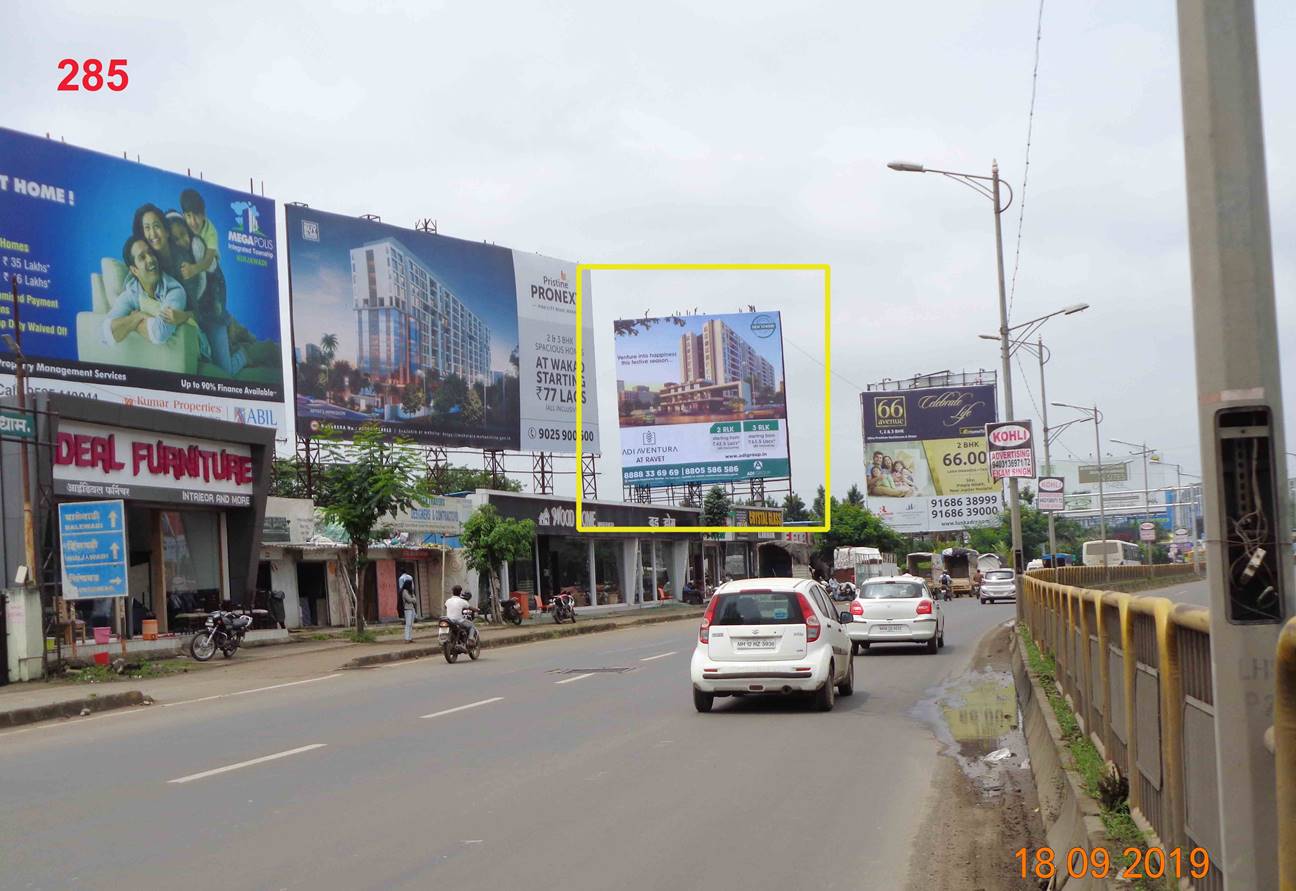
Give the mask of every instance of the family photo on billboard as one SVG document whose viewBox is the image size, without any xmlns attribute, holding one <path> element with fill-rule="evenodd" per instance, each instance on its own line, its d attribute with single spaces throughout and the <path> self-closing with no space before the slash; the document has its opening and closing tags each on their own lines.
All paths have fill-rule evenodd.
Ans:
<svg viewBox="0 0 1296 891">
<path fill-rule="evenodd" d="M 58 142 L 0 129 L 0 217 L 5 221 L 0 261 L 20 286 L 24 354 L 43 361 L 39 376 L 82 388 L 121 386 L 195 394 L 213 394 L 238 400 L 282 400 L 283 385 L 273 201 Z"/>
</svg>

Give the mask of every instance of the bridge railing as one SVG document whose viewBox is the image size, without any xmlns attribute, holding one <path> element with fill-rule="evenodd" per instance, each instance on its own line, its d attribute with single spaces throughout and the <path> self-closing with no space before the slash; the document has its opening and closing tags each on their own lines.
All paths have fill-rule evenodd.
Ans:
<svg viewBox="0 0 1296 891">
<path fill-rule="evenodd" d="M 1022 579 L 1023 616 L 1037 645 L 1055 659 L 1057 684 L 1076 714 L 1083 731 L 1129 782 L 1129 800 L 1134 819 L 1166 849 L 1203 847 L 1210 855 L 1211 873 L 1193 886 L 1201 891 L 1223 888 L 1209 610 L 1152 596 L 1103 591 L 1078 586 L 1092 567 L 1062 568 L 1073 584 L 1063 584 L 1042 577 L 1057 570 L 1031 573 Z M 1296 622 L 1293 618 L 1283 630 L 1278 647 L 1274 729 L 1279 811 L 1279 857 L 1284 889 L 1296 889 Z M 1114 567 L 1113 572 L 1131 569 L 1145 573 L 1147 567 Z"/>
<path fill-rule="evenodd" d="M 1155 564 L 1150 566 L 1146 565 L 1080 566 L 1070 566 L 1048 569 L 1031 570 L 1028 574 L 1032 577 L 1051 582 L 1088 587 L 1106 583 L 1168 577 L 1194 574 L 1192 564 Z"/>
</svg>

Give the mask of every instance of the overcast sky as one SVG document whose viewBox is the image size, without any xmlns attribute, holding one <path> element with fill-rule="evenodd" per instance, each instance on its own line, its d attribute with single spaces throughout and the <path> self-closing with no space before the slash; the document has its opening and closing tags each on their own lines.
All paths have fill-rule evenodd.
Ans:
<svg viewBox="0 0 1296 891">
<path fill-rule="evenodd" d="M 997 156 L 1004 177 L 1021 191 L 1037 0 L 909 3 L 394 3 L 47 3 L 6 9 L 3 125 L 172 168 L 202 170 L 206 179 L 241 188 L 254 177 L 269 197 L 403 225 L 434 216 L 443 233 L 586 262 L 826 262 L 833 266 L 832 488 L 839 494 L 862 477 L 858 386 L 920 372 L 998 367 L 996 345 L 975 337 L 997 329 L 992 217 L 989 202 L 946 179 L 887 171 L 891 158 L 984 173 Z M 1081 300 L 1093 308 L 1047 325 L 1049 400 L 1100 405 L 1105 435 L 1148 443 L 1195 472 L 1199 467 L 1175 3 L 1054 3 L 1045 7 L 1035 123 L 1013 316 L 1017 322 Z M 813 274 L 691 275 L 599 273 L 594 281 L 600 369 L 611 370 L 611 319 L 695 308 L 729 312 L 748 306 L 783 310 L 795 485 L 809 501 L 822 478 L 823 289 Z M 1296 5 L 1257 0 L 1259 43 L 1286 416 L 1293 419 L 1296 299 Z M 131 85 L 121 94 L 55 92 L 65 56 L 127 58 Z M 1027 377 L 1017 379 L 1018 414 L 1038 415 L 1038 368 L 1025 356 Z M 1062 437 L 1058 457 L 1091 455 L 1092 433 L 1080 426 Z M 615 421 L 615 388 L 601 388 L 605 443 Z M 1017 207 L 1003 219 L 1010 275 L 1017 235 Z M 606 460 L 600 495 L 619 497 L 617 465 Z"/>
</svg>

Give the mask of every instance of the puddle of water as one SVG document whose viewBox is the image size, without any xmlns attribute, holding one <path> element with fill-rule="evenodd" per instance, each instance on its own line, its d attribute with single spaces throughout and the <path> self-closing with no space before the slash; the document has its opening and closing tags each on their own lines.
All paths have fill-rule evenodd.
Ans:
<svg viewBox="0 0 1296 891">
<path fill-rule="evenodd" d="M 931 689 L 928 697 L 915 706 L 913 714 L 929 725 L 943 745 L 945 754 L 955 759 L 965 774 L 986 797 L 995 797 L 1004 790 L 1007 771 L 1021 768 L 1028 757 L 1011 674 L 1007 672 L 984 669 L 965 674 Z M 1002 749 L 1012 752 L 1008 757 L 987 761 L 985 757 Z"/>
</svg>

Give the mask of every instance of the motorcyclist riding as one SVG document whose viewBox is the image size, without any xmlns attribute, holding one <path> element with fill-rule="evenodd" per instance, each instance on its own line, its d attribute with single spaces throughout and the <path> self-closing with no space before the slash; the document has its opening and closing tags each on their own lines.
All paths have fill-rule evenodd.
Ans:
<svg viewBox="0 0 1296 891">
<path fill-rule="evenodd" d="M 945 600 L 949 600 L 951 596 L 951 578 L 947 571 L 943 571 L 940 578 L 940 583 L 943 597 Z"/>
<path fill-rule="evenodd" d="M 452 596 L 445 601 L 445 616 L 462 632 L 466 634 L 472 623 L 464 618 L 464 609 L 471 608 L 470 593 L 465 595 L 460 586 L 456 585 L 452 589 Z"/>
</svg>

